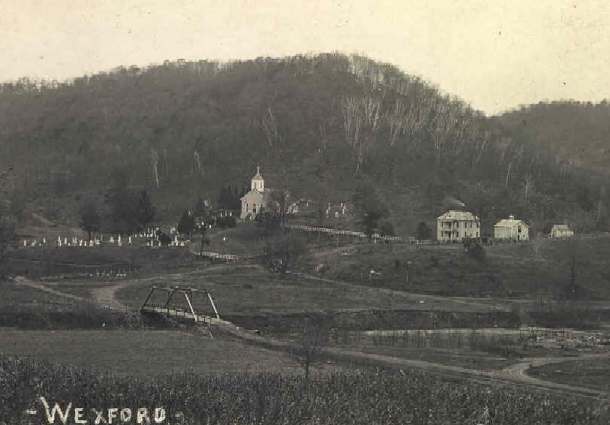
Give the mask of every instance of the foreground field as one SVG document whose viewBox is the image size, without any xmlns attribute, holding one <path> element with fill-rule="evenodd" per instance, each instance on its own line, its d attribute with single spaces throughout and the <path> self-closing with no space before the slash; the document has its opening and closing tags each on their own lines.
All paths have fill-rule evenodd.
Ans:
<svg viewBox="0 0 610 425">
<path fill-rule="evenodd" d="M 32 418 L 25 415 L 24 410 L 38 407 L 37 398 L 42 395 L 53 401 L 58 400 L 85 408 L 107 409 L 111 407 L 164 407 L 172 424 L 208 423 L 213 424 L 367 424 L 497 424 L 510 425 L 539 424 L 604 425 L 608 423 L 608 402 L 548 395 L 509 386 L 498 387 L 480 384 L 451 382 L 422 373 L 408 371 L 392 372 L 377 372 L 369 371 L 323 376 L 308 384 L 300 376 L 260 375 L 225 375 L 221 377 L 207 378 L 189 374 L 173 375 L 151 381 L 98 375 L 82 369 L 58 367 L 39 362 L 4 358 L 0 360 L 0 367 L 3 391 L 0 395 L 0 413 L 6 422 L 15 425 L 30 423 Z"/>
<path fill-rule="evenodd" d="M 47 360 L 67 365 L 89 367 L 116 374 L 146 377 L 182 372 L 200 374 L 217 374 L 231 372 L 263 372 L 292 373 L 297 372 L 298 365 L 285 354 L 243 344 L 236 341 L 177 331 L 127 330 L 91 331 L 20 331 L 0 329 L 0 354 L 23 356 L 41 360 Z"/>
</svg>

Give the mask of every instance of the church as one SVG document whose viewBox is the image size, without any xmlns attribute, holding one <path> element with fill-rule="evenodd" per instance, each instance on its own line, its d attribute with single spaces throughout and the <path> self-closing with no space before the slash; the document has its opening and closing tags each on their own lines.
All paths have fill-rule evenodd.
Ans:
<svg viewBox="0 0 610 425">
<path fill-rule="evenodd" d="M 260 171 L 260 167 L 257 166 L 256 174 L 251 178 L 251 189 L 241 199 L 241 213 L 240 218 L 243 220 L 253 220 L 262 210 L 267 208 L 271 201 L 270 193 L 269 189 L 265 190 L 265 183 Z"/>
</svg>

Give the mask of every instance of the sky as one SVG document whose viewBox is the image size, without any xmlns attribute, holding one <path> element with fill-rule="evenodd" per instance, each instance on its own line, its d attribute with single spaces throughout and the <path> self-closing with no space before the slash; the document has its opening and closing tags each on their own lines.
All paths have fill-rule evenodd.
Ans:
<svg viewBox="0 0 610 425">
<path fill-rule="evenodd" d="M 0 0 L 0 81 L 10 81 L 23 77 L 62 80 L 131 65 L 143 66 L 178 59 L 194 60 L 207 59 L 227 60 L 335 51 L 363 54 L 380 61 L 392 63 L 408 73 L 417 75 L 439 87 L 443 92 L 460 97 L 489 115 L 539 101 L 567 99 L 597 102 L 610 97 L 608 79 L 610 68 L 610 2 L 603 0 L 357 0 L 349 1 L 315 0 Z"/>
</svg>

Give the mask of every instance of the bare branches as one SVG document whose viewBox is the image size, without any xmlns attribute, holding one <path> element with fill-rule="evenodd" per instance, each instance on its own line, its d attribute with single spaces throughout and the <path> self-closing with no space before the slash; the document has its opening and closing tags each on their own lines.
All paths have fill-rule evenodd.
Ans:
<svg viewBox="0 0 610 425">
<path fill-rule="evenodd" d="M 353 150 L 356 165 L 355 172 L 359 172 L 369 148 L 373 141 L 380 124 L 381 110 L 381 100 L 371 95 L 366 95 L 361 97 L 349 96 L 343 98 L 341 105 L 346 142 Z"/>
<path fill-rule="evenodd" d="M 265 135 L 268 144 L 270 148 L 273 148 L 281 139 L 280 133 L 278 127 L 277 121 L 270 106 L 268 107 L 266 112 L 261 122 L 261 127 Z"/>
<path fill-rule="evenodd" d="M 193 156 L 193 164 L 194 170 L 197 174 L 202 175 L 203 173 L 202 165 L 201 164 L 200 155 L 198 151 L 194 149 Z"/>
<path fill-rule="evenodd" d="M 157 189 L 159 189 L 160 185 L 159 174 L 158 170 L 159 156 L 157 152 L 154 148 L 151 148 L 151 160 L 153 176 Z"/>
</svg>

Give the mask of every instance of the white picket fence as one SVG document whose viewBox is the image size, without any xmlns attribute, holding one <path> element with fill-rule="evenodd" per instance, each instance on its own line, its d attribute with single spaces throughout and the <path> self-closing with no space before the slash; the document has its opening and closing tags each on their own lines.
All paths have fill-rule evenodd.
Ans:
<svg viewBox="0 0 610 425">
<path fill-rule="evenodd" d="M 283 227 L 293 230 L 308 232 L 322 233 L 340 236 L 345 236 L 364 239 L 369 237 L 363 232 L 360 232 L 347 230 L 343 230 L 330 228 L 314 226 L 294 224 L 287 224 Z M 376 233 L 372 235 L 372 239 L 376 240 L 387 241 L 392 241 L 399 242 L 403 240 L 398 236 L 383 236 Z"/>
</svg>

